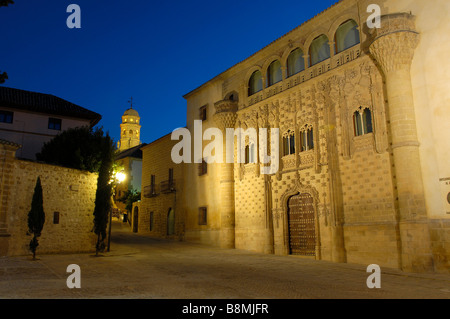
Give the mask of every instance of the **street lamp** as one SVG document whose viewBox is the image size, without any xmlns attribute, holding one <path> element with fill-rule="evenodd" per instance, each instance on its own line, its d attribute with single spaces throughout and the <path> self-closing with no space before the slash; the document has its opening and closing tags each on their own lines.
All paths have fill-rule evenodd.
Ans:
<svg viewBox="0 0 450 319">
<path fill-rule="evenodd" d="M 115 189 L 118 183 L 119 184 L 126 180 L 126 175 L 123 171 L 119 171 L 114 174 L 114 195 L 115 193 Z M 109 222 L 108 239 L 107 252 L 111 251 L 110 250 L 111 234 L 112 215 L 112 208 L 110 211 Z"/>
<path fill-rule="evenodd" d="M 122 183 L 126 178 L 126 174 L 122 171 L 120 172 L 116 172 L 115 176 L 115 180 L 119 183 Z"/>
</svg>

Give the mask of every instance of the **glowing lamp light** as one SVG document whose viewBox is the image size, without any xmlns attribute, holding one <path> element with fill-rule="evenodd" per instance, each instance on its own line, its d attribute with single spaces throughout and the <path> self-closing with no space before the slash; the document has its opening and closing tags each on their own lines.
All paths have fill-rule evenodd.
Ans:
<svg viewBox="0 0 450 319">
<path fill-rule="evenodd" d="M 116 180 L 120 183 L 122 183 L 126 178 L 126 174 L 122 172 L 117 172 L 115 176 Z"/>
</svg>

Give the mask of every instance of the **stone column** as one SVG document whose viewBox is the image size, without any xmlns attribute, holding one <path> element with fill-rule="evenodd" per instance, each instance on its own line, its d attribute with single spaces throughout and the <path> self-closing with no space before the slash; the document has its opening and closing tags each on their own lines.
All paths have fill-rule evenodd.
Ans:
<svg viewBox="0 0 450 319">
<path fill-rule="evenodd" d="M 223 101 L 220 101 L 215 104 L 216 112 L 214 115 L 214 120 L 218 128 L 222 131 L 223 137 L 223 161 L 219 166 L 219 181 L 220 185 L 219 194 L 220 197 L 219 202 L 220 218 L 221 222 L 220 229 L 220 246 L 223 248 L 235 248 L 235 208 L 234 179 L 234 161 L 228 164 L 226 159 L 228 151 L 226 147 L 226 128 L 234 128 L 237 116 L 236 112 L 238 108 L 237 102 L 228 100 Z M 233 159 L 234 157 L 234 147 L 233 149 Z"/>
<path fill-rule="evenodd" d="M 392 147 L 395 170 L 396 183 L 398 199 L 398 215 L 401 243 L 401 260 L 402 268 L 407 271 L 427 271 L 432 270 L 432 258 L 428 226 L 419 150 L 420 145 L 417 132 L 413 94 L 410 71 L 415 50 L 421 37 L 415 28 L 415 19 L 412 15 L 405 13 L 387 15 L 381 17 L 381 28 L 372 30 L 373 41 L 370 47 L 370 52 L 373 58 L 377 61 L 385 76 Z"/>
</svg>

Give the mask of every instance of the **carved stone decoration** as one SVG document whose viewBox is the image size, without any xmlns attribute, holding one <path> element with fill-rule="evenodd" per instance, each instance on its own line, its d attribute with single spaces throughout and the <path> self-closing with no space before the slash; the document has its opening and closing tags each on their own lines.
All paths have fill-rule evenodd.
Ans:
<svg viewBox="0 0 450 319">
<path fill-rule="evenodd" d="M 313 105 L 312 110 L 312 114 L 311 123 L 313 123 L 313 128 L 314 158 L 314 168 L 316 173 L 320 173 L 321 169 L 321 164 L 320 166 L 321 158 L 321 148 L 319 134 L 320 130 L 319 129 L 319 115 L 318 113 L 319 107 L 316 103 L 316 102 L 315 98 L 312 103 Z"/>
<path fill-rule="evenodd" d="M 380 65 L 385 74 L 404 68 L 409 69 L 413 59 L 415 50 L 418 45 L 420 39 L 420 35 L 415 28 L 415 17 L 405 13 L 382 16 L 381 28 L 372 28 L 372 36 L 374 39 L 369 49 L 371 54 Z"/>
<path fill-rule="evenodd" d="M 237 116 L 236 112 L 238 108 L 238 103 L 234 101 L 228 100 L 225 100 L 215 103 L 216 112 L 213 116 L 214 121 L 220 130 L 225 131 L 226 128 L 234 128 L 236 122 Z"/>
<path fill-rule="evenodd" d="M 370 89 L 371 101 L 373 113 L 373 118 L 372 118 L 374 134 L 375 150 L 377 153 L 381 154 L 387 151 L 388 146 L 387 135 L 386 119 L 384 97 L 383 87 L 381 75 L 376 67 L 370 65 Z"/>
<path fill-rule="evenodd" d="M 268 120 L 269 111 L 268 110 L 268 106 L 266 103 L 265 105 L 259 108 L 258 117 L 258 125 L 261 129 L 262 127 L 266 127 L 269 125 Z"/>
</svg>

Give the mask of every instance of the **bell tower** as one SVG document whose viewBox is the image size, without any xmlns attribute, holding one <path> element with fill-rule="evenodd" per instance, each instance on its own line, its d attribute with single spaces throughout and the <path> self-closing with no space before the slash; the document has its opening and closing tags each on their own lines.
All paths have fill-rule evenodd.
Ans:
<svg viewBox="0 0 450 319">
<path fill-rule="evenodd" d="M 140 137 L 140 129 L 141 131 L 140 118 L 138 112 L 133 108 L 132 99 L 131 97 L 130 103 L 131 107 L 125 111 L 122 117 L 122 123 L 120 124 L 121 132 L 121 137 L 118 143 L 118 148 L 120 152 L 139 145 L 141 144 Z"/>
</svg>

